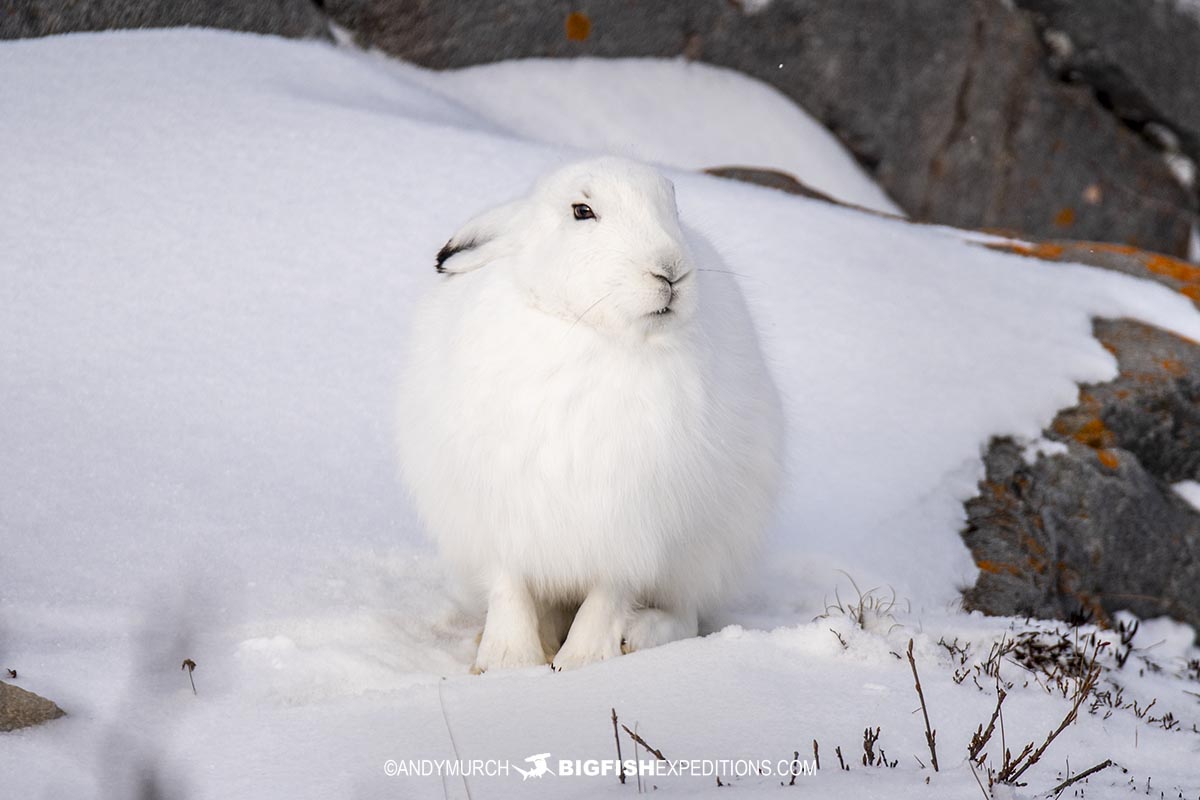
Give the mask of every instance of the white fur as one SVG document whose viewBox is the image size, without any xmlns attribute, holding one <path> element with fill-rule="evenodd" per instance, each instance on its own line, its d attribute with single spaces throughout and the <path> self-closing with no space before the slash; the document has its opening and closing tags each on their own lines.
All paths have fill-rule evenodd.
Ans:
<svg viewBox="0 0 1200 800">
<path fill-rule="evenodd" d="M 541 179 L 528 196 L 483 214 L 465 225 L 447 244 L 444 271 L 415 316 L 399 406 L 401 469 L 418 509 L 444 556 L 489 608 L 475 668 L 483 669 L 545 663 L 572 667 L 654 645 L 697 634 L 697 617 L 726 597 L 751 559 L 772 510 L 780 473 L 783 427 L 777 393 L 763 362 L 752 323 L 735 281 L 709 245 L 679 224 L 672 183 L 645 165 L 608 157 L 570 165 Z M 571 209 L 576 202 L 590 205 L 598 219 L 576 220 Z M 578 608 L 564 643 L 561 620 Z M 669 304 L 670 314 L 651 313 Z"/>
</svg>

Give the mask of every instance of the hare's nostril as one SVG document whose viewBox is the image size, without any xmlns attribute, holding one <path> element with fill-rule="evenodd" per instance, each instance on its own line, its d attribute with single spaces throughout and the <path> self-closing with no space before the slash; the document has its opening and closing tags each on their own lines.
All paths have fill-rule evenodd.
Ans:
<svg viewBox="0 0 1200 800">
<path fill-rule="evenodd" d="M 687 278 L 692 274 L 690 270 L 681 274 L 675 270 L 665 270 L 661 272 L 652 271 L 647 274 L 664 282 L 673 288 L 678 286 Z"/>
</svg>

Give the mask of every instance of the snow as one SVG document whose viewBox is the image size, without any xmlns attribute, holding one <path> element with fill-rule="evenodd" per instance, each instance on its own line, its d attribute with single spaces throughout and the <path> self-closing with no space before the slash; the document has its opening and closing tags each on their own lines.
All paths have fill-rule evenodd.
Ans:
<svg viewBox="0 0 1200 800">
<path fill-rule="evenodd" d="M 759 13 L 767 8 L 771 4 L 772 0 L 738 0 L 738 3 L 746 14 L 754 14 Z"/>
<path fill-rule="evenodd" d="M 1175 492 L 1192 506 L 1200 511 L 1200 482 L 1192 480 L 1175 483 L 1172 487 Z"/>
<path fill-rule="evenodd" d="M 734 71 L 683 60 L 574 58 L 567 60 L 527 60 L 496 63 L 452 71 L 432 72 L 412 68 L 411 77 L 447 94 L 505 130 L 521 138 L 591 150 L 600 150 L 689 170 L 723 166 L 753 166 L 779 169 L 841 201 L 896 215 L 903 213 L 853 160 L 826 128 L 772 87 Z M 747 14 L 761 9 L 746 4 Z"/>
<path fill-rule="evenodd" d="M 1200 22 L 1200 0 L 1173 0 L 1175 7 L 1183 12 L 1192 14 Z"/>
<path fill-rule="evenodd" d="M 517 90 L 562 78 L 562 66 L 531 62 L 439 77 L 329 45 L 196 30 L 78 35 L 0 44 L 0 253 L 0 667 L 19 670 L 17 684 L 56 700 L 70 716 L 2 739 L 0 797 L 128 797 L 151 782 L 172 797 L 489 797 L 589 797 L 636 792 L 610 778 L 387 777 L 388 759 L 584 759 L 613 758 L 611 707 L 672 759 L 787 759 L 821 741 L 822 770 L 796 787 L 821 796 L 968 797 L 979 790 L 962 752 L 996 702 L 990 688 L 952 680 L 955 663 L 937 639 L 971 641 L 974 660 L 1021 622 L 958 612 L 957 592 L 976 572 L 958 534 L 989 435 L 1010 434 L 1033 442 L 1058 409 L 1075 403 L 1078 383 L 1113 378 L 1115 361 L 1089 334 L 1092 315 L 1137 317 L 1198 340 L 1200 317 L 1181 296 L 1123 275 L 1008 256 L 981 247 L 977 236 L 894 220 L 675 169 L 681 213 L 715 241 L 747 295 L 787 403 L 789 426 L 789 482 L 761 576 L 712 628 L 716 633 L 575 671 L 467 674 L 480 622 L 459 611 L 395 479 L 393 389 L 406 317 L 415 297 L 435 280 L 432 255 L 465 217 L 524 189 L 536 175 L 591 148 L 635 140 L 650 159 L 673 150 L 725 163 L 742 158 L 748 134 L 647 122 L 638 105 L 608 107 L 602 125 L 586 116 L 588 105 Z M 1129 782 L 1198 795 L 1195 684 L 1177 676 L 1197 656 L 1190 629 L 1164 621 L 1145 625 L 1135 641 L 1164 668 L 1119 673 L 1128 695 L 1177 715 L 1184 730 L 1166 731 L 1125 709 L 1069 727 L 1017 796 L 1040 794 L 1073 771 L 1111 757 L 1123 766 L 1090 779 L 1088 797 L 1126 796 Z M 1039 739 L 1060 721 L 1069 704 L 1008 663 L 1007 740 Z M 908 664 L 898 657 L 912 637 L 943 764 L 931 774 Z M 491 90 L 523 120 L 563 119 L 562 128 L 534 137 L 495 117 L 482 100 Z M 725 796 L 711 775 L 654 778 L 663 796 Z M 614 67 L 675 92 L 685 67 L 642 62 Z M 860 766 L 862 729 L 877 725 L 894 770 Z M 742 132 L 784 123 L 748 92 Z M 854 579 L 875 611 L 865 631 L 848 619 Z M 751 795 L 781 792 L 779 776 L 746 775 L 732 782 Z M 195 659 L 195 695 L 177 664 Z M 840 744 L 854 771 L 831 769 Z M 580 142 L 571 132 L 595 124 L 596 138 Z"/>
<path fill-rule="evenodd" d="M 1048 457 L 1068 453 L 1068 447 L 1064 443 L 1046 439 L 1041 438 L 1025 443 L 1022 452 L 1022 457 L 1027 464 L 1032 465 L 1037 461 L 1038 457 L 1044 456 Z"/>
<path fill-rule="evenodd" d="M 1197 165 L 1192 159 L 1178 152 L 1169 152 L 1164 154 L 1164 158 L 1173 176 L 1183 188 L 1190 190 L 1196 186 Z"/>
</svg>

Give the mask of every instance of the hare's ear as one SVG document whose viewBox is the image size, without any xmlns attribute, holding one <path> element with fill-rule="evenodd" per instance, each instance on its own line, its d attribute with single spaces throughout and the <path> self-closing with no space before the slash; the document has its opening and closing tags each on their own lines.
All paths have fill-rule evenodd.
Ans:
<svg viewBox="0 0 1200 800">
<path fill-rule="evenodd" d="M 512 253 L 515 248 L 515 240 L 513 236 L 521 209 L 521 201 L 515 201 L 484 212 L 464 224 L 441 249 L 437 255 L 435 264 L 437 272 L 447 274 L 460 274 L 474 271 L 497 259 Z"/>
</svg>

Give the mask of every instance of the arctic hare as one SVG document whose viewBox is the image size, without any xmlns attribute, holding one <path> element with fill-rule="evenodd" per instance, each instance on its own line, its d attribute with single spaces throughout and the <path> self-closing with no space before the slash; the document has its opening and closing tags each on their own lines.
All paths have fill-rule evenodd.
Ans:
<svg viewBox="0 0 1200 800">
<path fill-rule="evenodd" d="M 540 179 L 529 194 L 468 221 L 436 256 L 440 279 L 416 312 L 399 404 L 401 470 L 418 510 L 444 555 L 488 609 L 474 668 L 481 670 L 543 664 L 569 668 L 698 634 L 698 616 L 726 596 L 753 556 L 773 506 L 781 469 L 782 423 L 778 394 L 763 361 L 755 330 L 734 279 L 705 241 L 680 226 L 672 182 L 648 166 L 613 157 L 570 164 Z"/>
</svg>

